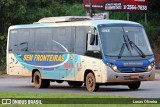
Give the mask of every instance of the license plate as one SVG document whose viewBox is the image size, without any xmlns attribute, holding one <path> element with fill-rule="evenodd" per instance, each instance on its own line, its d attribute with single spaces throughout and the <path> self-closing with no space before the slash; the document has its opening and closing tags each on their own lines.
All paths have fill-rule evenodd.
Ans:
<svg viewBox="0 0 160 107">
<path fill-rule="evenodd" d="M 135 79 L 139 78 L 139 74 L 134 74 L 130 76 L 130 78 Z"/>
</svg>

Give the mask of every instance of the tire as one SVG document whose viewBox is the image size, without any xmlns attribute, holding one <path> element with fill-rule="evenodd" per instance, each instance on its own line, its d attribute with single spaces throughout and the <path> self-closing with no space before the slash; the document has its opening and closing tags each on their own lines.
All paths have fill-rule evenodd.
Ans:
<svg viewBox="0 0 160 107">
<path fill-rule="evenodd" d="M 96 83 L 96 79 L 93 73 L 88 73 L 86 77 L 86 82 L 85 80 L 86 87 L 89 92 L 93 92 L 98 90 L 99 89 L 99 85 L 100 84 Z"/>
<path fill-rule="evenodd" d="M 57 80 L 56 82 L 60 84 L 64 82 L 63 80 Z"/>
<path fill-rule="evenodd" d="M 81 87 L 83 84 L 83 82 L 80 82 L 68 81 L 68 85 L 72 87 Z"/>
<path fill-rule="evenodd" d="M 139 81 L 128 85 L 128 87 L 132 90 L 137 90 L 140 86 L 141 82 Z"/>
<path fill-rule="evenodd" d="M 44 79 L 42 79 L 43 83 L 44 83 L 42 87 L 43 88 L 49 88 L 50 84 L 50 80 Z"/>
<path fill-rule="evenodd" d="M 41 75 L 39 71 L 37 71 L 34 73 L 33 80 L 35 88 L 39 88 L 37 89 L 42 88 L 48 88 L 50 85 L 50 81 L 45 79 L 42 79 Z"/>
</svg>

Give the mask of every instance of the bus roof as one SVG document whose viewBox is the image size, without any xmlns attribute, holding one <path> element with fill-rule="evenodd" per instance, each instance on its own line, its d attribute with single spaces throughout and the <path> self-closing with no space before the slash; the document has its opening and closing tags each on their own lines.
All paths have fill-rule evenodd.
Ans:
<svg viewBox="0 0 160 107">
<path fill-rule="evenodd" d="M 30 28 L 38 28 L 43 27 L 41 28 L 46 27 L 53 27 L 68 26 L 91 26 L 96 27 L 100 24 L 127 24 L 141 26 L 141 24 L 135 22 L 122 20 L 86 20 L 88 21 L 83 21 L 67 22 L 55 23 L 51 23 L 35 24 L 31 24 L 17 25 L 11 26 L 10 25 L 9 30 L 11 29 L 15 29 Z"/>
</svg>

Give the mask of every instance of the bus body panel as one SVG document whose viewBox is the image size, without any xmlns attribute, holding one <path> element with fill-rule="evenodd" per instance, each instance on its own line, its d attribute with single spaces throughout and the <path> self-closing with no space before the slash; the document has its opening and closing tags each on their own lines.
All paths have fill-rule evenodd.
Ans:
<svg viewBox="0 0 160 107">
<path fill-rule="evenodd" d="M 102 60 L 90 57 L 87 57 L 75 54 L 62 54 L 57 57 L 57 54 L 41 54 L 41 59 L 39 54 L 19 54 L 13 53 L 15 54 L 9 54 L 8 58 L 9 60 L 9 67 L 8 74 L 11 75 L 17 75 L 28 76 L 32 76 L 32 71 L 35 70 L 39 70 L 43 79 L 64 80 L 79 81 L 84 81 L 84 75 L 85 71 L 90 70 L 94 72 L 95 77 L 97 77 L 96 80 L 98 83 L 102 83 L 101 76 L 100 63 L 102 63 Z M 46 59 L 47 55 L 49 57 L 50 55 L 50 59 Z M 42 65 L 44 64 L 45 66 Z M 52 59 L 51 57 L 52 55 Z M 62 57 L 63 56 L 65 57 Z M 53 61 L 54 60 L 56 61 Z M 57 63 L 58 62 L 60 63 Z"/>
<path fill-rule="evenodd" d="M 7 56 L 8 61 L 8 65 L 7 63 L 8 69 L 7 70 L 7 74 L 12 75 L 27 76 L 32 76 L 32 74 L 31 70 L 26 68 L 23 64 L 20 63 L 20 58 L 17 58 L 17 54 L 9 53 L 8 54 L 8 58 Z"/>
<path fill-rule="evenodd" d="M 140 81 L 153 80 L 155 76 L 155 65 L 152 70 L 147 72 L 129 73 L 116 72 L 110 67 L 106 64 L 111 62 L 119 67 L 124 67 L 123 64 L 127 62 L 136 62 L 137 60 L 133 60 L 127 59 L 123 61 L 117 60 L 113 63 L 109 58 L 109 60 L 102 55 L 104 57 L 102 58 L 97 58 L 89 56 L 76 53 L 77 50 L 73 52 L 59 53 L 53 51 L 51 52 L 47 52 L 25 51 L 21 52 L 21 51 L 14 52 L 10 51 L 9 47 L 10 37 L 10 31 L 16 29 L 16 30 L 27 29 L 32 29 L 30 30 L 41 28 L 55 28 L 68 27 L 72 27 L 72 28 L 71 32 L 76 35 L 76 26 L 80 26 L 85 29 L 89 31 L 87 27 L 92 27 L 97 28 L 97 25 L 105 23 L 107 24 L 109 22 L 105 21 L 93 21 L 85 22 L 81 21 L 83 22 L 66 22 L 62 23 L 48 24 L 44 24 L 24 25 L 14 26 L 10 27 L 8 32 L 7 53 L 7 74 L 12 75 L 32 76 L 33 69 L 34 70 L 38 70 L 40 73 L 43 79 L 57 80 L 76 81 L 80 81 L 84 82 L 85 78 L 85 72 L 91 71 L 94 75 L 97 83 L 120 83 L 127 82 Z M 139 58 L 139 61 L 144 62 L 144 66 L 146 69 L 149 64 L 154 62 L 154 56 L 151 57 L 153 58 L 144 59 L 146 60 L 142 61 L 142 58 Z M 132 22 L 124 21 L 110 21 L 110 23 L 125 23 L 136 24 L 140 25 L 140 24 Z M 128 66 L 130 70 L 131 69 L 138 67 L 140 67 L 136 65 L 132 65 L 134 66 Z M 85 46 L 81 47 L 76 45 L 74 48 L 76 47 L 85 48 Z M 73 37 L 75 40 L 76 38 L 74 34 Z M 79 36 L 78 40 L 82 39 Z M 77 43 L 76 39 L 75 41 L 73 42 Z M 60 33 L 64 33 L 63 31 Z M 33 30 L 32 32 L 29 33 L 33 33 Z M 72 32 L 73 29 L 74 32 Z"/>
<path fill-rule="evenodd" d="M 10 66 L 9 69 L 8 74 L 12 75 L 16 75 L 31 76 L 33 70 L 39 70 L 41 73 L 43 79 L 52 79 L 69 80 L 75 80 L 75 72 L 76 74 L 75 70 L 74 57 L 75 57 L 77 63 L 79 63 L 81 59 L 80 58 L 78 55 L 70 54 L 38 54 L 34 53 L 30 54 L 29 53 L 25 54 L 19 54 L 15 53 L 13 54 L 9 54 L 8 58 L 10 62 L 9 62 L 8 66 Z M 13 69 L 16 68 L 18 69 Z M 28 70 L 25 70 L 26 69 Z M 31 75 L 28 75 L 29 74 Z"/>
<path fill-rule="evenodd" d="M 106 84 L 107 82 L 112 83 L 116 83 L 125 82 L 140 81 L 150 81 L 154 80 L 155 76 L 155 67 L 151 70 L 153 71 L 141 73 L 117 73 L 111 69 L 112 68 L 107 67 L 107 77 Z M 132 76 L 136 76 L 137 77 L 132 77 Z"/>
<path fill-rule="evenodd" d="M 155 77 L 155 66 L 150 72 L 138 73 L 118 73 L 109 67 L 108 67 L 99 59 L 89 57 L 77 55 L 78 54 L 65 54 L 67 59 L 67 57 L 69 57 L 68 61 L 65 63 L 57 67 L 53 67 L 45 68 L 37 66 L 33 66 L 29 65 L 31 62 L 28 63 L 24 61 L 25 55 L 15 54 L 9 54 L 9 68 L 7 72 L 10 75 L 17 75 L 28 76 L 32 76 L 32 71 L 35 69 L 39 70 L 41 74 L 43 79 L 63 80 L 78 81 L 84 81 L 84 77 L 85 71 L 89 70 L 93 71 L 94 74 L 96 78 L 96 82 L 98 83 L 123 82 L 136 81 L 140 80 L 139 81 L 153 80 Z M 32 55 L 27 59 L 30 60 L 34 60 L 37 57 L 35 53 L 34 56 L 35 57 L 30 58 Z M 129 78 L 133 75 L 139 75 L 140 78 Z M 35 62 L 33 61 L 32 64 L 35 63 L 41 63 L 40 58 L 39 60 Z M 50 63 L 48 62 L 44 63 L 46 64 Z M 58 60 L 62 60 L 61 58 Z M 28 54 L 26 54 L 27 56 L 28 56 Z"/>
<path fill-rule="evenodd" d="M 87 70 L 91 70 L 94 74 L 96 78 L 96 82 L 98 83 L 102 83 L 102 82 L 101 78 L 102 80 L 101 73 L 101 65 L 100 65 L 102 60 L 100 59 L 90 57 L 86 57 L 84 61 L 85 65 L 85 72 Z"/>
</svg>

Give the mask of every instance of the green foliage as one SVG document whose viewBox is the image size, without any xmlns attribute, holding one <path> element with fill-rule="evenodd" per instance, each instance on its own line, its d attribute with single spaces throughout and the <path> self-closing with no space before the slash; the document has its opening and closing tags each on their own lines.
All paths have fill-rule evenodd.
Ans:
<svg viewBox="0 0 160 107">
<path fill-rule="evenodd" d="M 63 14 L 64 14 L 64 12 L 62 8 L 60 3 L 56 1 L 50 0 L 42 0 L 40 1 L 42 2 L 38 2 L 41 0 L 34 0 L 35 1 L 31 1 L 27 3 L 27 13 L 26 11 L 24 16 L 27 16 L 23 18 L 21 22 L 27 23 L 31 23 L 35 22 L 44 17 L 48 17 L 59 16 Z"/>
<path fill-rule="evenodd" d="M 110 12 L 109 14 L 109 18 L 112 19 L 123 20 L 127 20 L 127 14 L 124 12 Z"/>
<path fill-rule="evenodd" d="M 0 20 L 0 33 L 4 34 L 5 33 L 7 32 L 8 26 L 10 26 L 10 25 L 18 23 L 19 19 L 19 18 L 23 16 L 23 13 L 27 12 L 26 11 L 26 6 L 25 8 L 26 2 L 26 0 L 17 0 L 19 1 L 13 0 L 1 0 L 3 1 L 0 7 L 0 11 L 1 15 Z"/>
<path fill-rule="evenodd" d="M 133 97 L 121 96 L 106 95 L 97 95 L 83 94 L 71 94 L 67 93 L 59 94 L 61 93 L 56 94 L 48 93 L 25 93 L 11 92 L 0 92 L 0 98 L 6 98 L 6 96 L 9 98 L 131 98 Z"/>
<path fill-rule="evenodd" d="M 70 5 L 64 5 L 63 8 L 64 11 L 66 16 L 86 16 L 86 13 L 84 9 L 83 8 L 83 4 L 73 4 L 72 6 Z"/>
<path fill-rule="evenodd" d="M 12 25 L 19 24 L 32 23 L 39 20 L 40 18 L 44 17 L 55 16 L 59 16 L 64 14 L 65 13 L 61 5 L 58 1 L 52 0 L 2 0 L 1 4 L 0 5 L 0 12 L 2 17 L 0 17 L 0 33 L 4 34 L 5 33 L 7 32 L 8 27 Z"/>
<path fill-rule="evenodd" d="M 3 64 L 5 64 L 6 56 L 5 58 L 6 54 L 5 55 L 6 52 L 6 48 L 7 40 L 6 35 L 1 35 L 0 33 L 0 65 Z"/>
<path fill-rule="evenodd" d="M 0 33 L 0 74 L 5 72 L 6 66 L 5 67 L 6 63 L 6 48 L 7 40 L 6 35 L 1 35 Z"/>
<path fill-rule="evenodd" d="M 27 24 L 35 22 L 44 17 L 64 16 L 83 16 L 87 14 L 83 8 L 83 4 L 81 4 L 82 0 L 71 0 L 70 4 L 66 2 L 68 0 L 0 0 L 0 64 L 5 64 L 5 57 L 6 45 L 7 35 L 6 37 L 7 31 L 9 26 L 19 24 Z M 142 23 L 144 25 L 150 40 L 153 49 L 160 47 L 159 42 L 160 44 L 159 32 L 157 26 L 160 26 L 160 20 L 159 22 L 160 16 L 160 4 L 159 0 L 149 0 L 149 11 L 147 16 L 148 22 L 146 25 L 144 22 L 144 14 L 142 13 L 130 13 L 130 20 Z M 110 12 L 110 19 L 115 19 L 126 20 L 128 15 L 124 12 Z"/>
</svg>

